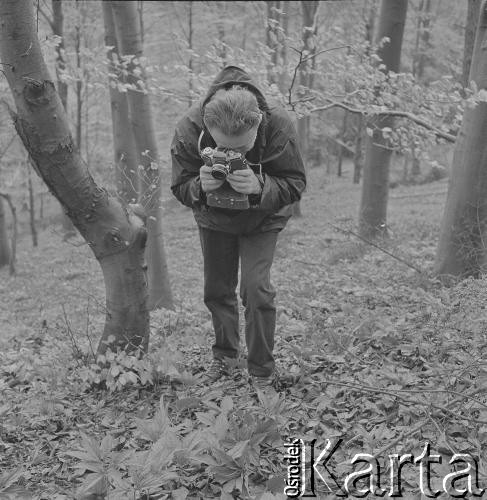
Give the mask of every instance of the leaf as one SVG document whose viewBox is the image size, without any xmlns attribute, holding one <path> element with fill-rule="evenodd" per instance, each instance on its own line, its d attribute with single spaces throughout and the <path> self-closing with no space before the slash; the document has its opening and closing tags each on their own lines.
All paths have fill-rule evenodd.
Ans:
<svg viewBox="0 0 487 500">
<path fill-rule="evenodd" d="M 224 484 L 233 479 L 239 478 L 241 474 L 241 470 L 227 465 L 221 465 L 219 466 L 213 466 L 209 467 L 209 471 L 213 476 L 216 481 L 222 484 Z"/>
<path fill-rule="evenodd" d="M 221 410 L 227 412 L 231 411 L 233 408 L 234 407 L 232 398 L 229 396 L 225 396 L 222 400 L 220 406 Z"/>
<path fill-rule="evenodd" d="M 196 408 L 200 406 L 201 400 L 200 398 L 192 397 L 186 397 L 188 398 L 183 398 L 176 401 L 175 405 L 178 411 L 184 411 L 184 410 Z"/>
<path fill-rule="evenodd" d="M 232 449 L 227 452 L 229 456 L 230 456 L 235 460 L 242 457 L 247 451 L 249 444 L 249 440 L 244 440 L 246 441 L 239 441 Z"/>
<path fill-rule="evenodd" d="M 266 486 L 269 491 L 273 493 L 282 492 L 284 491 L 286 477 L 283 475 L 276 475 L 278 476 L 273 476 L 268 479 L 266 483 Z"/>
<path fill-rule="evenodd" d="M 78 491 L 79 495 L 93 494 L 100 495 L 105 495 L 108 490 L 108 480 L 104 474 L 96 473 L 92 473 L 85 477 L 81 486 Z"/>
<path fill-rule="evenodd" d="M 171 492 L 172 498 L 174 500 L 186 500 L 187 497 L 189 493 L 188 489 L 184 487 L 181 487 Z"/>
<path fill-rule="evenodd" d="M 215 422 L 215 417 L 214 413 L 206 412 L 207 413 L 201 412 L 196 412 L 195 415 L 198 420 L 205 425 L 209 427 L 213 426 Z"/>
</svg>

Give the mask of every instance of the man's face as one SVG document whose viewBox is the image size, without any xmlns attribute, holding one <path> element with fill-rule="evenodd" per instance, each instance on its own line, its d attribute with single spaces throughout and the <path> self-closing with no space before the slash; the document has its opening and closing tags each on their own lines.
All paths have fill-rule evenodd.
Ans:
<svg viewBox="0 0 487 500">
<path fill-rule="evenodd" d="M 208 129 L 218 147 L 232 150 L 244 154 L 251 150 L 253 148 L 257 135 L 258 125 L 248 131 L 238 135 L 228 135 L 216 128 Z"/>
</svg>

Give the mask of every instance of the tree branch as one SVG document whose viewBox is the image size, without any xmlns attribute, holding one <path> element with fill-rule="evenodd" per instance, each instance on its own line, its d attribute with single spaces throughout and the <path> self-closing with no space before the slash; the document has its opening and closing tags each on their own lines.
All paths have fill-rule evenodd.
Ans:
<svg viewBox="0 0 487 500">
<path fill-rule="evenodd" d="M 392 253 L 371 241 L 368 240 L 351 230 L 346 230 L 339 227 L 333 224 L 327 223 L 336 230 L 345 234 L 351 235 L 355 236 L 361 240 L 395 259 L 413 269 L 421 275 L 425 275 L 425 271 L 396 255 Z"/>
<path fill-rule="evenodd" d="M 392 116 L 406 118 L 423 127 L 434 132 L 439 137 L 453 143 L 456 141 L 456 136 L 442 131 L 431 124 L 409 112 L 397 110 L 385 110 L 373 114 L 380 116 Z M 321 111 L 326 111 L 335 107 L 339 107 L 348 111 L 351 113 L 364 115 L 371 114 L 370 112 L 352 107 L 346 103 L 326 99 L 331 103 L 324 106 L 313 108 L 307 111 L 310 113 Z"/>
</svg>

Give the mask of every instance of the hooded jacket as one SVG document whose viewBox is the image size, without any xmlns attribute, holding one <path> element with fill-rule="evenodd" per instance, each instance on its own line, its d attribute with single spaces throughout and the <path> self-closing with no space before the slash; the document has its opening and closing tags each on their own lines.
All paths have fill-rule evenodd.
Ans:
<svg viewBox="0 0 487 500">
<path fill-rule="evenodd" d="M 202 227 L 236 234 L 280 230 L 284 227 L 291 215 L 291 204 L 300 199 L 306 185 L 304 165 L 298 146 L 297 135 L 290 117 L 282 106 L 268 102 L 264 96 L 245 71 L 235 66 L 227 66 L 216 77 L 205 98 L 190 108 L 177 124 L 171 147 L 172 169 L 172 178 L 171 189 L 176 198 L 185 205 L 192 208 L 197 224 Z M 261 169 L 263 184 L 261 196 L 250 195 L 251 208 L 246 210 L 228 210 L 206 206 L 205 194 L 200 185 L 199 170 L 203 163 L 199 152 L 207 146 L 215 148 L 216 144 L 204 125 L 203 118 L 204 107 L 217 90 L 230 88 L 235 85 L 245 87 L 255 95 L 263 115 L 253 148 L 245 155 L 252 169 Z"/>
</svg>

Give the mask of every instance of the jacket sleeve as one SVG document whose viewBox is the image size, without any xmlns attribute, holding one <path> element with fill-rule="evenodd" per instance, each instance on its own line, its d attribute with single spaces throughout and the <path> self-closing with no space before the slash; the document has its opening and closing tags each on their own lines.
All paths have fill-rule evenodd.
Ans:
<svg viewBox="0 0 487 500">
<path fill-rule="evenodd" d="M 306 178 L 303 160 L 297 142 L 297 135 L 290 118 L 284 110 L 282 110 L 274 133 L 270 138 L 270 144 L 266 155 L 268 159 L 264 158 L 262 164 L 264 182 L 259 202 L 255 209 L 275 212 L 286 206 L 300 200 L 306 185 Z"/>
<path fill-rule="evenodd" d="M 192 208 L 198 207 L 206 202 L 204 193 L 201 189 L 199 170 L 203 163 L 197 151 L 197 133 L 189 131 L 182 121 L 177 127 L 171 145 L 172 175 L 171 190 L 176 198 L 183 204 Z"/>
</svg>

